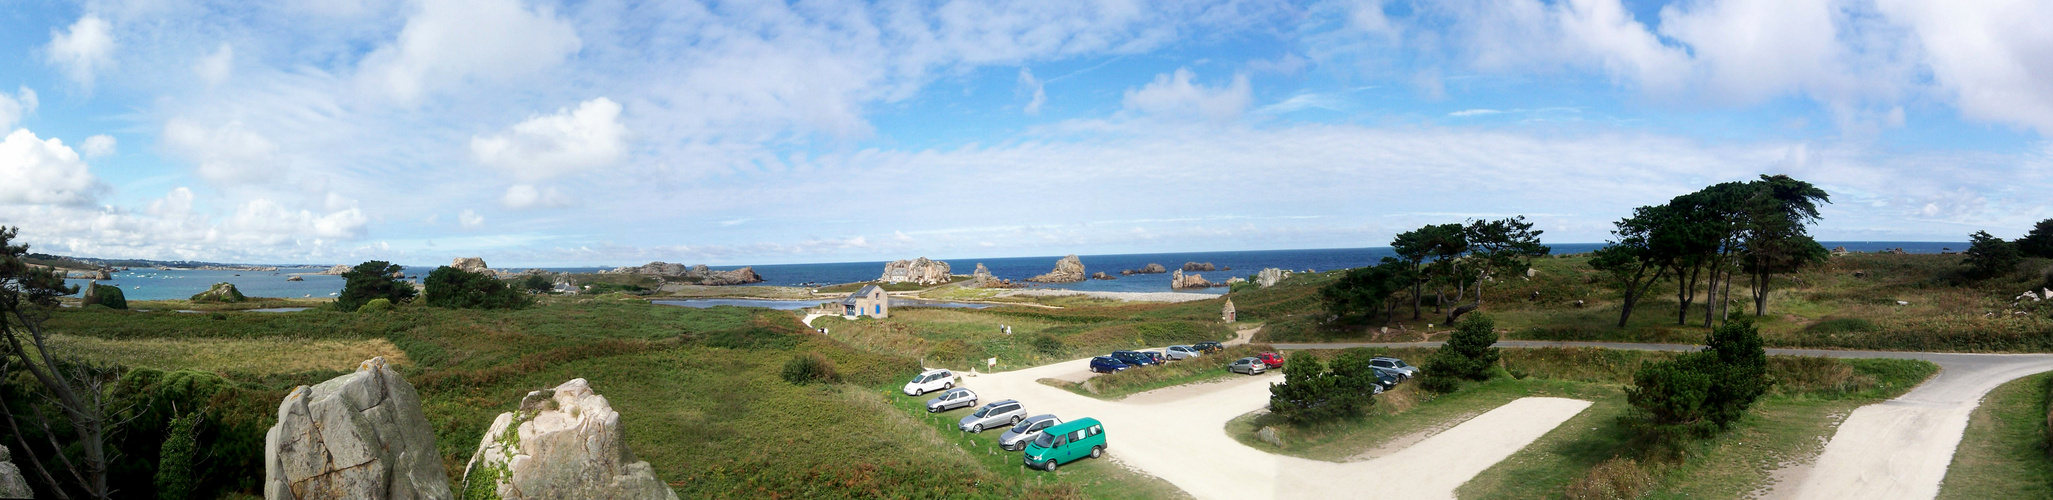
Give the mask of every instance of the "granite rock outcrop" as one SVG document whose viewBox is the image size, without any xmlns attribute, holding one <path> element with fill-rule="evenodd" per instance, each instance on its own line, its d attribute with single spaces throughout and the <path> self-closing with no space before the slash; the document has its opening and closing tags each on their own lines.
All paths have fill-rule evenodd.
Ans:
<svg viewBox="0 0 2053 500">
<path fill-rule="evenodd" d="M 924 285 L 936 285 L 946 283 L 952 280 L 950 265 L 946 262 L 930 260 L 923 256 L 913 260 L 900 260 L 887 263 L 880 280 L 887 283 L 900 283 L 909 282 Z"/>
<path fill-rule="evenodd" d="M 1167 269 L 1163 266 L 1157 263 L 1150 263 L 1139 269 L 1122 270 L 1121 275 L 1149 274 L 1155 274 L 1166 273 Z"/>
<path fill-rule="evenodd" d="M 0 499 L 26 499 L 33 498 L 33 494 L 19 468 L 11 462 L 11 453 L 7 447 L 0 445 Z"/>
<path fill-rule="evenodd" d="M 1030 278 L 1026 281 L 1044 283 L 1064 283 L 1084 281 L 1088 276 L 1084 265 L 1078 256 L 1071 254 L 1059 260 L 1051 272 Z"/>
<path fill-rule="evenodd" d="M 649 275 L 671 281 L 702 285 L 715 286 L 755 283 L 765 280 L 750 267 L 726 271 L 716 271 L 705 265 L 689 266 L 658 261 L 640 266 L 616 268 L 606 273 Z"/>
<path fill-rule="evenodd" d="M 1187 262 L 1182 266 L 1181 270 L 1188 272 L 1204 272 L 1215 271 L 1218 269 L 1211 263 Z"/>
<path fill-rule="evenodd" d="M 1172 276 L 1172 289 L 1187 289 L 1208 288 L 1215 285 L 1205 279 L 1199 274 L 1187 274 L 1180 270 L 1176 270 Z"/>
<path fill-rule="evenodd" d="M 481 257 L 459 257 L 454 259 L 450 267 L 465 271 L 492 276 L 495 274 Z"/>
<path fill-rule="evenodd" d="M 619 415 L 605 398 L 593 391 L 584 378 L 567 381 L 553 389 L 528 393 L 516 411 L 499 415 L 484 436 L 465 471 L 462 490 L 469 496 L 474 492 L 491 492 L 504 499 L 606 498 L 676 500 L 676 494 L 656 476 L 648 462 L 638 460 L 627 447 Z"/>
<path fill-rule="evenodd" d="M 300 386 L 288 394 L 279 406 L 278 421 L 266 434 L 264 495 L 267 500 L 309 499 L 440 500 L 453 498 L 435 439 L 435 431 L 426 419 L 418 392 L 380 357 L 362 362 L 354 373 L 337 377 L 313 386 Z"/>
</svg>

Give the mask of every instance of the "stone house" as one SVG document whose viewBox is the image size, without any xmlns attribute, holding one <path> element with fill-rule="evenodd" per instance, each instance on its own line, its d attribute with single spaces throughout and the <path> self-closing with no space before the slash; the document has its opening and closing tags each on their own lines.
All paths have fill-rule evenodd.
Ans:
<svg viewBox="0 0 2053 500">
<path fill-rule="evenodd" d="M 888 317 L 889 305 L 889 296 L 882 288 L 876 285 L 867 285 L 842 301 L 843 315 L 850 318 L 861 316 L 868 316 L 881 319 Z"/>
<path fill-rule="evenodd" d="M 1227 299 L 1222 308 L 1222 320 L 1226 323 L 1234 323 L 1237 319 L 1236 309 L 1233 303 L 1230 299 Z"/>
</svg>

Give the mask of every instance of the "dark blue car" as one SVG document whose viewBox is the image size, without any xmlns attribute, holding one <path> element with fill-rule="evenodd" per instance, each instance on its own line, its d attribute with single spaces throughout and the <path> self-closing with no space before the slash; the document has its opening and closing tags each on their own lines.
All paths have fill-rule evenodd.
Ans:
<svg viewBox="0 0 2053 500">
<path fill-rule="evenodd" d="M 1128 365 L 1141 366 L 1147 366 L 1156 365 L 1160 363 L 1159 359 L 1147 353 L 1135 351 L 1115 351 L 1110 356 Z"/>
<path fill-rule="evenodd" d="M 1100 373 L 1112 373 L 1132 367 L 1110 356 L 1099 356 L 1092 359 L 1090 363 L 1090 371 Z"/>
</svg>

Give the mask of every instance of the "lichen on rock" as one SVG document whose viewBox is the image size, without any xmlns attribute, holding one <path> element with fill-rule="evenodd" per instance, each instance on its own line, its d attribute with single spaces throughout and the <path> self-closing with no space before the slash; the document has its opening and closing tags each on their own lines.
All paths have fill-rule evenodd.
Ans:
<svg viewBox="0 0 2053 500">
<path fill-rule="evenodd" d="M 551 390 L 529 392 L 516 411 L 500 414 L 486 433 L 466 470 L 463 488 L 466 498 L 540 499 L 555 498 L 676 499 L 675 493 L 656 477 L 649 463 L 637 460 L 626 444 L 619 416 L 604 397 L 594 392 L 585 378 L 569 381 Z"/>
</svg>

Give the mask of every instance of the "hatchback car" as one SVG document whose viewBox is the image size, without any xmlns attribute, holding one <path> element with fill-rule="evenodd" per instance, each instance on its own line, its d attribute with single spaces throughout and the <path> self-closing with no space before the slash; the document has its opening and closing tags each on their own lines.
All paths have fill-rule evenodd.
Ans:
<svg viewBox="0 0 2053 500">
<path fill-rule="evenodd" d="M 1212 353 L 1225 350 L 1225 346 L 1219 342 L 1213 341 L 1207 341 L 1194 344 L 1191 347 L 1203 353 Z"/>
<path fill-rule="evenodd" d="M 1014 425 L 1020 423 L 1026 416 L 1023 406 L 1019 401 L 1009 399 L 988 404 L 980 408 L 976 412 L 962 418 L 958 424 L 959 430 L 974 433 L 980 433 L 989 428 Z"/>
<path fill-rule="evenodd" d="M 927 410 L 931 413 L 950 410 L 956 408 L 967 407 L 975 405 L 979 396 L 974 392 L 966 388 L 957 388 L 949 390 L 938 396 L 927 401 Z"/>
<path fill-rule="evenodd" d="M 1164 351 L 1165 356 L 1172 360 L 1182 360 L 1194 357 L 1202 356 L 1203 352 L 1189 345 L 1176 345 L 1167 347 Z"/>
<path fill-rule="evenodd" d="M 1154 357 L 1139 351 L 1115 351 L 1110 356 L 1128 365 L 1141 366 L 1159 365 L 1159 361 Z"/>
<path fill-rule="evenodd" d="M 1229 371 L 1237 373 L 1244 373 L 1250 375 L 1255 375 L 1263 373 L 1267 370 L 1267 365 L 1258 358 L 1252 357 L 1245 357 L 1234 361 L 1228 365 Z"/>
<path fill-rule="evenodd" d="M 1061 419 L 1053 415 L 1045 414 L 1027 418 L 1001 434 L 999 441 L 1001 448 L 1007 451 L 1019 451 L 1025 448 L 1029 442 L 1040 435 L 1045 429 L 1061 423 Z"/>
<path fill-rule="evenodd" d="M 1402 373 L 1404 378 L 1408 379 L 1413 378 L 1417 375 L 1419 371 L 1416 367 L 1409 365 L 1402 360 L 1397 358 L 1385 357 L 1377 357 L 1370 361 L 1371 366 L 1394 370 Z"/>
<path fill-rule="evenodd" d="M 1093 358 L 1090 363 L 1090 371 L 1100 373 L 1113 373 L 1130 368 L 1131 366 L 1111 356 L 1099 356 Z"/>
<path fill-rule="evenodd" d="M 1384 390 L 1392 389 L 1398 383 L 1402 381 L 1401 375 L 1394 371 L 1380 368 L 1372 368 L 1377 379 L 1375 384 Z"/>
<path fill-rule="evenodd" d="M 952 389 L 955 376 L 949 369 L 933 369 L 924 371 L 918 375 L 904 386 L 903 393 L 909 396 L 915 396 L 934 391 Z"/>
<path fill-rule="evenodd" d="M 1103 426 L 1093 418 L 1084 418 L 1059 424 L 1048 428 L 1039 436 L 1030 441 L 1023 454 L 1023 461 L 1027 466 L 1055 472 L 1060 463 L 1072 461 L 1085 457 L 1097 458 L 1103 455 L 1106 445 Z"/>
<path fill-rule="evenodd" d="M 1274 352 L 1264 352 L 1255 356 L 1270 368 L 1281 368 L 1284 363 L 1284 358 L 1281 354 Z"/>
</svg>

